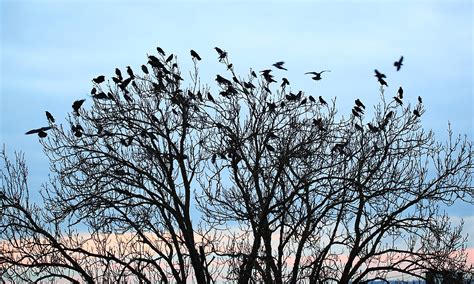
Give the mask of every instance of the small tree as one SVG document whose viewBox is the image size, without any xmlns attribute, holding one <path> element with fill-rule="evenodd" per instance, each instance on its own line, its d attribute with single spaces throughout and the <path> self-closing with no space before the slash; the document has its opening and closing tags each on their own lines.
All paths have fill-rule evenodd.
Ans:
<svg viewBox="0 0 474 284">
<path fill-rule="evenodd" d="M 66 125 L 55 125 L 50 121 L 49 135 L 41 142 L 50 161 L 54 179 L 42 190 L 44 207 L 35 206 L 28 200 L 27 171 L 21 156 L 15 167 L 3 154 L 1 220 L 2 256 L 1 263 L 5 277 L 24 279 L 64 278 L 74 282 L 79 277 L 85 282 L 137 280 L 146 283 L 161 281 L 183 283 L 192 279 L 198 283 L 208 283 L 221 279 L 240 282 L 290 283 L 335 281 L 345 283 L 374 279 L 386 279 L 389 272 L 397 272 L 419 277 L 433 267 L 456 271 L 466 271 L 465 238 L 461 232 L 462 226 L 452 227 L 447 216 L 438 208 L 459 201 L 473 203 L 472 171 L 473 167 L 472 143 L 466 138 L 454 138 L 450 130 L 446 144 L 436 143 L 432 132 L 425 132 L 420 124 L 424 109 L 420 99 L 417 105 L 403 104 L 402 93 L 392 99 L 386 98 L 384 87 L 380 89 L 380 102 L 371 113 L 358 99 L 350 117 L 337 115 L 335 100 L 329 103 L 300 91 L 292 92 L 287 81 L 277 87 L 271 70 L 265 70 L 258 75 L 253 71 L 245 78 L 236 75 L 225 51 L 216 48 L 219 60 L 227 67 L 228 75 L 216 75 L 219 91 L 200 84 L 198 73 L 199 55 L 192 50 L 194 69 L 189 87 L 183 88 L 181 72 L 173 55 L 167 56 L 158 48 L 158 56 L 151 55 L 139 74 L 128 67 L 126 79 L 118 69 L 111 81 L 105 81 L 105 75 L 94 78 L 91 108 L 81 108 L 82 101 L 76 102 Z M 282 63 L 274 65 L 282 70 Z M 384 82 L 379 72 L 379 82 Z"/>
</svg>

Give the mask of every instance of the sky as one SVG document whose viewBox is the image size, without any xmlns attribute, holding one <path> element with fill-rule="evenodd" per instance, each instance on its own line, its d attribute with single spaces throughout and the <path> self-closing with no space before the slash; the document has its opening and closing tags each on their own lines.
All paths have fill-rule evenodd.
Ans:
<svg viewBox="0 0 474 284">
<path fill-rule="evenodd" d="M 215 75 L 226 70 L 218 61 L 214 46 L 220 47 L 228 52 L 238 74 L 245 76 L 250 68 L 261 71 L 277 61 L 284 61 L 288 71 L 274 72 L 279 77 L 284 76 L 290 80 L 292 88 L 329 99 L 336 98 L 340 113 L 348 117 L 355 98 L 359 98 L 367 105 L 375 104 L 379 98 L 379 85 L 373 75 L 375 67 L 386 74 L 389 87 L 385 90 L 389 96 L 395 95 L 399 86 L 404 86 L 405 101 L 415 103 L 418 95 L 423 97 L 426 112 L 421 119 L 424 127 L 434 131 L 438 139 L 445 140 L 449 121 L 455 134 L 467 135 L 472 142 L 474 136 L 473 95 L 473 33 L 472 0 L 444 1 L 259 1 L 102 1 L 0 0 L 1 37 L 0 104 L 0 143 L 5 146 L 8 152 L 23 151 L 30 169 L 30 186 L 34 189 L 47 180 L 49 165 L 36 136 L 23 135 L 27 130 L 48 125 L 43 111 L 48 110 L 62 123 L 74 100 L 88 97 L 92 84 L 91 79 L 101 74 L 112 76 L 116 66 L 124 72 L 127 65 L 137 70 L 145 63 L 147 54 L 156 54 L 156 45 L 177 56 L 187 85 L 192 64 L 189 49 L 195 49 L 203 59 L 199 65 L 202 82 L 214 85 Z M 454 220 L 464 217 L 466 230 L 470 234 L 468 245 L 474 247 L 474 214 L 472 206 L 459 205 L 448 209 Z M 323 80 L 315 83 L 304 72 L 331 69 L 323 75 Z M 392 63 L 402 55 L 405 59 L 401 72 L 395 71 Z"/>
</svg>

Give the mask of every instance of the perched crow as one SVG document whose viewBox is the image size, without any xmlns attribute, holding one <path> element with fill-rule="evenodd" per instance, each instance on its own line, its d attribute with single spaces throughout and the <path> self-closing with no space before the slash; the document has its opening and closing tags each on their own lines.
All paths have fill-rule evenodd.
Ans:
<svg viewBox="0 0 474 284">
<path fill-rule="evenodd" d="M 316 101 L 314 97 L 310 95 L 309 97 L 308 97 L 311 103 L 315 103 Z"/>
<path fill-rule="evenodd" d="M 218 75 L 220 74 L 216 75 L 216 79 L 215 80 L 220 84 L 224 84 L 229 85 L 233 84 L 227 79 L 226 79 L 220 75 Z"/>
<path fill-rule="evenodd" d="M 157 49 L 157 52 L 163 56 L 165 56 L 165 54 L 164 50 L 160 47 L 155 48 Z"/>
<path fill-rule="evenodd" d="M 105 81 L 105 76 L 103 75 L 101 75 L 97 77 L 92 80 L 94 83 L 99 84 Z"/>
<path fill-rule="evenodd" d="M 250 82 L 245 82 L 244 80 L 243 84 L 245 88 L 250 89 L 254 89 L 256 88 L 255 85 L 254 85 Z"/>
<path fill-rule="evenodd" d="M 319 102 L 323 105 L 327 105 L 327 103 L 320 95 L 319 97 Z"/>
<path fill-rule="evenodd" d="M 384 79 L 380 78 L 379 77 L 378 81 L 381 85 L 382 87 L 384 85 L 388 87 L 388 85 L 386 81 Z"/>
<path fill-rule="evenodd" d="M 148 68 L 144 65 L 141 66 L 142 71 L 146 74 L 149 74 Z"/>
<path fill-rule="evenodd" d="M 209 91 L 207 94 L 208 100 L 209 100 L 214 103 L 215 103 L 215 101 L 211 94 L 210 93 Z"/>
<path fill-rule="evenodd" d="M 256 75 L 255 71 L 251 71 L 251 75 L 256 78 L 257 78 L 257 73 Z"/>
<path fill-rule="evenodd" d="M 127 66 L 127 72 L 130 77 L 131 78 L 135 78 L 134 75 L 133 71 L 130 66 Z"/>
<path fill-rule="evenodd" d="M 25 133 L 27 135 L 33 134 L 37 133 L 40 138 L 43 138 L 47 136 L 47 135 L 46 131 L 52 128 L 50 127 L 40 127 L 42 128 L 34 129 L 30 130 Z"/>
<path fill-rule="evenodd" d="M 115 68 L 115 74 L 118 76 L 116 77 L 120 79 L 118 80 L 122 80 L 123 78 L 121 72 L 119 68 Z"/>
<path fill-rule="evenodd" d="M 284 61 L 280 61 L 275 63 L 272 65 L 278 69 L 285 70 L 287 70 L 287 69 L 283 67 L 284 63 Z"/>
<path fill-rule="evenodd" d="M 386 78 L 386 75 L 380 72 L 376 69 L 374 70 L 375 74 L 374 76 L 378 78 L 376 79 L 381 79 Z"/>
<path fill-rule="evenodd" d="M 307 100 L 305 97 L 300 103 L 300 105 L 302 105 L 306 104 Z"/>
<path fill-rule="evenodd" d="M 97 90 L 94 86 L 93 88 L 92 88 L 90 93 L 92 94 L 90 95 L 96 94 Z"/>
<path fill-rule="evenodd" d="M 364 110 L 360 107 L 358 106 L 354 106 L 354 108 L 353 109 L 359 113 L 362 114 L 364 114 Z"/>
<path fill-rule="evenodd" d="M 304 74 L 308 74 L 315 75 L 315 76 L 311 78 L 314 80 L 320 80 L 322 79 L 321 75 L 323 74 L 321 73 L 328 72 L 332 72 L 329 70 L 322 70 L 324 71 L 317 72 L 311 71 L 313 72 L 307 72 Z"/>
<path fill-rule="evenodd" d="M 52 115 L 49 111 L 44 112 L 46 113 L 47 120 L 51 123 L 54 123 L 55 121 L 54 117 Z"/>
<path fill-rule="evenodd" d="M 149 60 L 155 62 L 159 62 L 159 59 L 156 57 L 152 55 L 148 56 Z"/>
<path fill-rule="evenodd" d="M 395 66 L 397 71 L 399 71 L 402 65 L 403 65 L 402 63 L 404 58 L 402 55 L 399 60 L 395 62 L 394 63 L 393 65 Z"/>
<path fill-rule="evenodd" d="M 287 78 L 282 78 L 282 82 L 281 87 L 283 88 L 288 85 L 290 84 Z"/>
<path fill-rule="evenodd" d="M 362 115 L 354 109 L 352 109 L 352 113 L 355 117 L 359 117 Z"/>
<path fill-rule="evenodd" d="M 76 115 L 79 116 L 79 110 L 83 103 L 84 103 L 85 99 L 80 99 L 82 100 L 76 100 L 72 105 L 73 110 Z"/>
<path fill-rule="evenodd" d="M 197 52 L 193 50 L 190 50 L 191 56 L 199 61 L 201 60 L 201 58 Z"/>
<path fill-rule="evenodd" d="M 363 107 L 361 108 L 365 109 L 365 105 L 358 99 L 357 100 L 356 98 L 355 103 L 358 107 Z"/>
<path fill-rule="evenodd" d="M 422 98 L 419 96 L 418 95 L 418 100 L 419 104 L 422 104 Z"/>
<path fill-rule="evenodd" d="M 171 56 L 170 54 L 166 60 L 167 63 L 173 60 L 174 56 L 172 53 Z"/>
<path fill-rule="evenodd" d="M 398 90 L 398 94 L 397 92 L 399 98 L 402 99 L 403 99 L 403 95 L 404 91 L 402 87 L 400 86 Z"/>
<path fill-rule="evenodd" d="M 416 117 L 420 117 L 422 115 L 420 114 L 418 109 L 414 109 L 413 113 Z"/>
<path fill-rule="evenodd" d="M 394 96 L 396 97 L 393 97 L 396 102 L 401 105 L 403 105 L 403 104 L 402 100 L 398 97 Z"/>
</svg>

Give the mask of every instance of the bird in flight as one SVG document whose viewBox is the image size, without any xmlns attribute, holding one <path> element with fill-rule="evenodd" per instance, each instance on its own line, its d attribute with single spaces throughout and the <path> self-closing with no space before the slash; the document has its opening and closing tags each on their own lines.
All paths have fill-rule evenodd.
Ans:
<svg viewBox="0 0 474 284">
<path fill-rule="evenodd" d="M 101 75 L 93 79 L 93 82 L 97 84 L 99 84 L 105 81 L 105 76 L 103 75 Z"/>
<path fill-rule="evenodd" d="M 76 100 L 72 105 L 73 110 L 76 115 L 79 116 L 79 112 L 78 112 L 83 103 L 84 103 L 85 99 L 80 99 L 82 100 Z"/>
<path fill-rule="evenodd" d="M 273 66 L 278 69 L 284 70 L 288 70 L 284 67 L 283 68 L 284 62 L 285 61 L 281 61 L 274 63 Z"/>
<path fill-rule="evenodd" d="M 332 72 L 329 70 L 322 70 L 324 71 L 317 72 L 311 71 L 313 72 L 307 72 L 304 74 L 310 74 L 315 76 L 313 77 L 312 78 L 312 79 L 317 81 L 322 79 L 321 75 L 323 74 L 321 73 L 328 72 Z"/>
<path fill-rule="evenodd" d="M 396 67 L 396 71 L 399 71 L 401 68 L 404 57 L 402 55 L 399 60 L 393 63 L 395 64 L 392 64 Z"/>
<path fill-rule="evenodd" d="M 201 58 L 197 52 L 193 50 L 190 50 L 191 55 L 192 57 L 197 59 L 199 62 L 201 59 Z"/>
<path fill-rule="evenodd" d="M 52 115 L 49 111 L 45 111 L 47 119 L 50 123 L 54 123 L 55 121 L 54 117 Z"/>
<path fill-rule="evenodd" d="M 35 134 L 37 133 L 40 138 L 43 138 L 47 136 L 47 135 L 46 131 L 52 128 L 53 127 L 40 127 L 42 128 L 34 129 L 30 130 L 25 133 L 27 135 Z"/>
</svg>

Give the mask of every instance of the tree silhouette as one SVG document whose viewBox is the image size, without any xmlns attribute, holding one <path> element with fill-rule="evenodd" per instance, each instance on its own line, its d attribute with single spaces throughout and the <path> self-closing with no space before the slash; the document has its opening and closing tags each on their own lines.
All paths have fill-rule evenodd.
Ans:
<svg viewBox="0 0 474 284">
<path fill-rule="evenodd" d="M 335 281 L 339 283 L 357 283 L 373 279 L 387 279 L 391 271 L 425 278 L 425 271 L 467 271 L 464 237 L 461 226 L 451 227 L 448 216 L 439 209 L 457 201 L 473 203 L 472 171 L 473 167 L 472 143 L 466 138 L 454 137 L 451 132 L 445 144 L 436 142 L 432 132 L 426 132 L 420 124 L 424 110 L 421 100 L 413 108 L 408 102 L 402 105 L 400 96 L 386 98 L 384 87 L 380 87 L 380 101 L 371 111 L 356 97 L 352 115 L 346 117 L 336 112 L 336 101 L 317 100 L 301 91 L 292 94 L 287 78 L 279 85 L 270 69 L 240 77 L 235 73 L 226 51 L 216 47 L 217 58 L 226 68 L 226 74 L 216 75 L 217 90 L 201 85 L 197 65 L 202 60 L 195 50 L 191 51 L 194 68 L 189 86 L 183 88 L 181 72 L 175 57 L 158 48 L 158 55 L 150 55 L 140 74 L 127 67 L 128 79 L 117 68 L 111 82 L 102 75 L 95 78 L 89 108 L 82 106 L 84 100 L 76 101 L 65 125 L 50 123 L 49 135 L 40 141 L 51 164 L 52 178 L 42 191 L 42 205 L 36 204 L 29 199 L 26 165 L 20 155 L 14 163 L 3 154 L 0 231 L 2 278 L 29 281 L 61 278 L 74 282 L 124 282 L 132 280 L 142 283 L 184 283 L 191 280 L 199 284 L 227 280 L 238 282 L 290 283 Z M 376 71 L 376 77 L 385 83 L 386 75 Z M 282 61 L 274 67 L 283 70 Z"/>
</svg>

